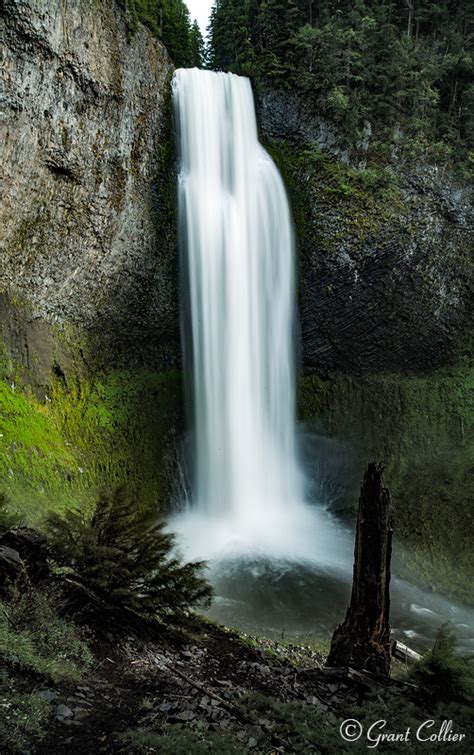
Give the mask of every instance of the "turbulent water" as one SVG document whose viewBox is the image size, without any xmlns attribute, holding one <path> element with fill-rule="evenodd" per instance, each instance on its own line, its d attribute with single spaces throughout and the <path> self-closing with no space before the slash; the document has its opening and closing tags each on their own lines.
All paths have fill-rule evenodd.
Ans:
<svg viewBox="0 0 474 755">
<path fill-rule="evenodd" d="M 304 483 L 297 459 L 295 432 L 294 321 L 294 246 L 292 221 L 284 185 L 275 164 L 259 142 L 250 80 L 230 74 L 184 69 L 176 71 L 173 87 L 180 157 L 179 206 L 187 298 L 185 321 L 185 360 L 187 373 L 193 377 L 190 393 L 194 430 L 192 506 L 182 526 L 191 528 L 193 543 L 199 543 L 206 556 L 213 555 L 213 548 L 241 551 L 250 549 L 299 557 L 315 552 L 315 515 L 304 506 Z"/>
</svg>

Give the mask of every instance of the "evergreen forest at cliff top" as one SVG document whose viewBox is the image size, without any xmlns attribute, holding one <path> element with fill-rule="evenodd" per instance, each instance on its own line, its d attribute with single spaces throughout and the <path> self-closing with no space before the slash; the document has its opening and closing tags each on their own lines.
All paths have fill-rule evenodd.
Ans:
<svg viewBox="0 0 474 755">
<path fill-rule="evenodd" d="M 345 0 L 216 0 L 211 13 L 207 50 L 204 45 L 197 23 L 192 23 L 183 0 L 130 0 L 127 5 L 132 26 L 142 21 L 165 43 L 177 67 L 206 65 L 211 68 L 250 76 L 256 86 L 263 79 L 303 94 L 319 113 L 338 126 L 341 138 L 348 149 L 360 139 L 365 123 L 369 121 L 376 137 L 371 144 L 372 156 L 385 159 L 390 143 L 403 131 L 407 156 L 415 156 L 427 149 L 435 161 L 454 163 L 462 179 L 472 178 L 474 168 L 474 5 L 463 0 L 380 0 L 373 2 Z"/>
</svg>

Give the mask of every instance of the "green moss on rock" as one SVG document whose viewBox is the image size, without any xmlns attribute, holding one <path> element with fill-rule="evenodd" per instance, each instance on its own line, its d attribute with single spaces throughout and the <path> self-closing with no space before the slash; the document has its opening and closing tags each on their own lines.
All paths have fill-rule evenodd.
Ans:
<svg viewBox="0 0 474 755">
<path fill-rule="evenodd" d="M 15 499 L 17 494 L 22 497 L 17 506 L 14 501 L 14 508 L 21 513 L 25 514 L 30 510 L 33 515 L 35 507 L 33 501 L 43 499 L 48 489 L 53 494 L 52 508 L 57 500 L 57 495 L 64 496 L 63 488 L 68 485 L 68 480 L 77 474 L 77 463 L 75 457 L 61 436 L 58 426 L 51 415 L 51 411 L 47 404 L 41 404 L 31 395 L 23 395 L 14 383 L 8 384 L 4 381 L 0 383 L 0 439 L 2 451 L 0 455 L 0 475 L 2 488 Z"/>
<path fill-rule="evenodd" d="M 58 510 L 71 505 L 87 506 L 101 487 L 124 483 L 136 490 L 143 505 L 164 509 L 167 505 L 171 487 L 171 475 L 181 418 L 181 375 L 175 370 L 159 373 L 147 369 L 115 370 L 88 378 L 77 378 L 68 384 L 56 377 L 52 383 L 51 396 L 41 403 L 27 388 L 25 392 L 4 380 L 0 384 L 0 427 L 2 452 L 0 458 L 0 485 L 11 498 L 13 509 L 30 522 L 39 521 L 48 510 Z"/>
<path fill-rule="evenodd" d="M 432 589 L 450 592 L 469 602 L 473 602 L 474 558 L 470 541 L 473 525 L 472 501 L 474 497 L 474 370 L 458 368 L 431 376 L 412 376 L 397 374 L 369 375 L 343 375 L 335 373 L 322 377 L 314 374 L 302 378 L 299 399 L 300 415 L 303 420 L 316 423 L 321 434 L 340 440 L 341 450 L 348 457 L 352 486 L 347 497 L 347 513 L 355 510 L 359 484 L 365 465 L 374 458 L 386 464 L 386 481 L 391 490 L 396 524 L 396 537 L 399 545 L 396 569 L 399 574 L 420 579 Z"/>
<path fill-rule="evenodd" d="M 351 237 L 352 252 L 357 252 L 358 245 L 363 245 L 372 234 L 379 233 L 384 224 L 388 223 L 404 209 L 405 203 L 399 188 L 397 176 L 387 167 L 361 169 L 336 161 L 327 153 L 312 147 L 301 148 L 282 142 L 264 144 L 280 169 L 289 193 L 297 231 L 298 247 L 305 246 L 309 240 L 322 252 L 336 250 L 343 238 Z M 311 222 L 308 202 L 317 202 L 322 211 L 320 219 L 325 222 L 325 216 L 337 218 L 337 225 L 333 223 L 330 234 L 324 222 L 315 225 Z"/>
</svg>

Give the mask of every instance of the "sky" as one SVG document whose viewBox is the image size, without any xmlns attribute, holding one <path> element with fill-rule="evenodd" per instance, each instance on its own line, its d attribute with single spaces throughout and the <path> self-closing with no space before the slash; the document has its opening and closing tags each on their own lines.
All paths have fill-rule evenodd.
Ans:
<svg viewBox="0 0 474 755">
<path fill-rule="evenodd" d="M 185 0 L 187 6 L 192 20 L 197 20 L 201 29 L 203 36 L 206 36 L 206 30 L 212 5 L 213 5 L 213 0 Z"/>
</svg>

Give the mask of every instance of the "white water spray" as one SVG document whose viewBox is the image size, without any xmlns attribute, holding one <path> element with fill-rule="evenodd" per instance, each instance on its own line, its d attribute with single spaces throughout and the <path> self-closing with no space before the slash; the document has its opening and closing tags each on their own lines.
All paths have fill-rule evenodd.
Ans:
<svg viewBox="0 0 474 755">
<path fill-rule="evenodd" d="M 295 430 L 294 325 L 294 246 L 292 222 L 283 182 L 273 161 L 259 143 L 250 80 L 230 74 L 184 69 L 176 71 L 173 88 L 180 158 L 179 191 L 180 231 L 186 276 L 185 368 L 192 376 L 192 404 L 195 438 L 195 468 L 192 501 L 187 513 L 172 524 L 198 554 L 210 558 L 223 551 L 254 552 L 300 559 L 338 552 L 328 530 L 329 523 L 323 511 L 318 514 L 304 504 L 304 483 L 297 459 Z M 318 526 L 318 516 L 326 526 Z"/>
</svg>

